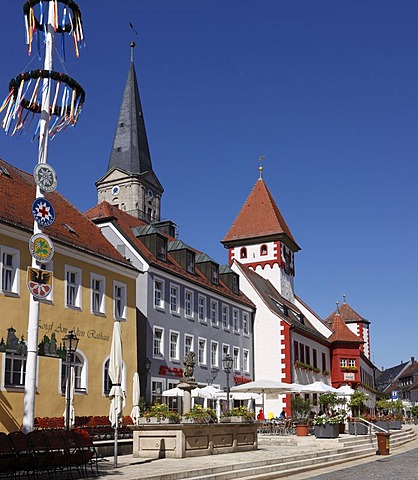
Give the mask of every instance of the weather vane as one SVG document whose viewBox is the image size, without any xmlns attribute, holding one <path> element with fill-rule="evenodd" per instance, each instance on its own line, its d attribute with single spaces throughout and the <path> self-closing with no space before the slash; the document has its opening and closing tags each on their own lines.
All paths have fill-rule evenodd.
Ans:
<svg viewBox="0 0 418 480">
<path fill-rule="evenodd" d="M 262 177 L 262 173 L 263 169 L 261 161 L 262 162 L 264 160 L 265 156 L 264 154 L 260 156 L 259 159 L 260 164 L 259 168 L 260 176 L 259 178 L 261 179 Z"/>
</svg>

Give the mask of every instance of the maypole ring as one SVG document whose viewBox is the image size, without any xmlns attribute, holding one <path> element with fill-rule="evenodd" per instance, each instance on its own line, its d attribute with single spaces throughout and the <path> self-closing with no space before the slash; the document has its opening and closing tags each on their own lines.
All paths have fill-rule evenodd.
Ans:
<svg viewBox="0 0 418 480">
<path fill-rule="evenodd" d="M 29 19 L 30 14 L 31 10 L 35 6 L 41 2 L 47 2 L 52 1 L 57 2 L 69 7 L 72 10 L 74 18 L 78 18 L 81 23 L 81 12 L 79 7 L 77 3 L 72 0 L 31 0 L 26 2 L 23 6 L 23 12 L 25 16 Z M 56 32 L 61 33 L 70 32 L 74 29 L 74 25 L 70 22 L 63 26 L 57 25 L 56 28 Z M 35 25 L 37 30 L 42 31 L 44 30 L 44 26 L 34 15 L 34 19 Z"/>
</svg>

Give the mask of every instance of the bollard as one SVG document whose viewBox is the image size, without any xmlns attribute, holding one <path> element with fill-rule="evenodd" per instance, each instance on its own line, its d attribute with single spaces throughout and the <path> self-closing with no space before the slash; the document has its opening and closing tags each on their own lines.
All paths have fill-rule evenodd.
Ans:
<svg viewBox="0 0 418 480">
<path fill-rule="evenodd" d="M 376 452 L 377 455 L 389 455 L 390 436 L 390 432 L 376 432 L 377 440 L 377 446 L 378 448 Z"/>
</svg>

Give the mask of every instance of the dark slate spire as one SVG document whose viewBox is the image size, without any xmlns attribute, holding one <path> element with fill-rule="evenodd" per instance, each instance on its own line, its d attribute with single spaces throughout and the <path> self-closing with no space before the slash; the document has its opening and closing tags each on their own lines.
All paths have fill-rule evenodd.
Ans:
<svg viewBox="0 0 418 480">
<path fill-rule="evenodd" d="M 108 171 L 114 167 L 118 167 L 137 176 L 147 172 L 152 173 L 152 167 L 144 120 L 133 58 L 133 54 L 135 43 L 131 41 L 131 59 L 127 81 L 125 87 L 112 149 L 108 167 Z M 157 185 L 161 187 L 156 177 Z"/>
</svg>

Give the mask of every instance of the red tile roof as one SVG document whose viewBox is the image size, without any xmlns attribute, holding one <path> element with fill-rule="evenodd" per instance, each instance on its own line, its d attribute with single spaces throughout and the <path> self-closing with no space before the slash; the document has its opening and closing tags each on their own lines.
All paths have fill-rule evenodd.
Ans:
<svg viewBox="0 0 418 480">
<path fill-rule="evenodd" d="M 44 196 L 54 207 L 56 218 L 52 225 L 44 228 L 44 232 L 55 242 L 82 250 L 94 255 L 108 259 L 133 268 L 129 262 L 112 246 L 97 227 L 59 193 L 55 191 Z M 31 211 L 32 204 L 35 199 L 36 189 L 35 182 L 32 175 L 25 172 L 0 159 L 0 166 L 5 168 L 9 175 L 0 170 L 0 223 L 7 224 L 11 226 L 25 230 L 29 233 L 33 231 L 34 220 Z"/>
<path fill-rule="evenodd" d="M 222 242 L 227 245 L 233 245 L 240 241 L 244 240 L 270 237 L 275 236 L 282 236 L 285 243 L 294 251 L 300 250 L 300 248 L 296 243 L 279 209 L 276 204 L 263 179 L 258 179 L 242 208 Z"/>
<path fill-rule="evenodd" d="M 345 323 L 341 315 L 337 311 L 333 317 L 331 327 L 334 332 L 328 339 L 331 342 L 345 342 L 356 343 L 360 344 L 365 342 L 361 338 L 351 331 Z"/>
<path fill-rule="evenodd" d="M 195 274 L 188 273 L 185 269 L 182 268 L 169 252 L 167 252 L 167 261 L 163 261 L 156 258 L 153 254 L 133 233 L 132 228 L 144 226 L 148 224 L 113 206 L 106 202 L 102 202 L 85 213 L 86 217 L 98 224 L 108 221 L 113 223 L 113 224 L 139 253 L 150 263 L 166 271 L 190 281 L 198 285 L 201 285 L 222 295 L 249 306 L 254 307 L 254 304 L 243 294 L 235 295 L 220 279 L 218 285 L 214 285 L 200 272 L 198 268 L 195 268 Z M 190 247 L 191 250 L 197 254 L 202 253 Z M 177 240 L 164 234 L 170 241 Z"/>
<path fill-rule="evenodd" d="M 348 303 L 344 302 L 343 304 L 339 306 L 339 312 L 341 316 L 346 323 L 360 322 L 370 324 L 370 322 L 364 318 L 359 315 Z M 332 314 L 327 317 L 326 321 L 327 325 L 331 323 L 335 314 L 337 311 L 336 309 Z"/>
</svg>

